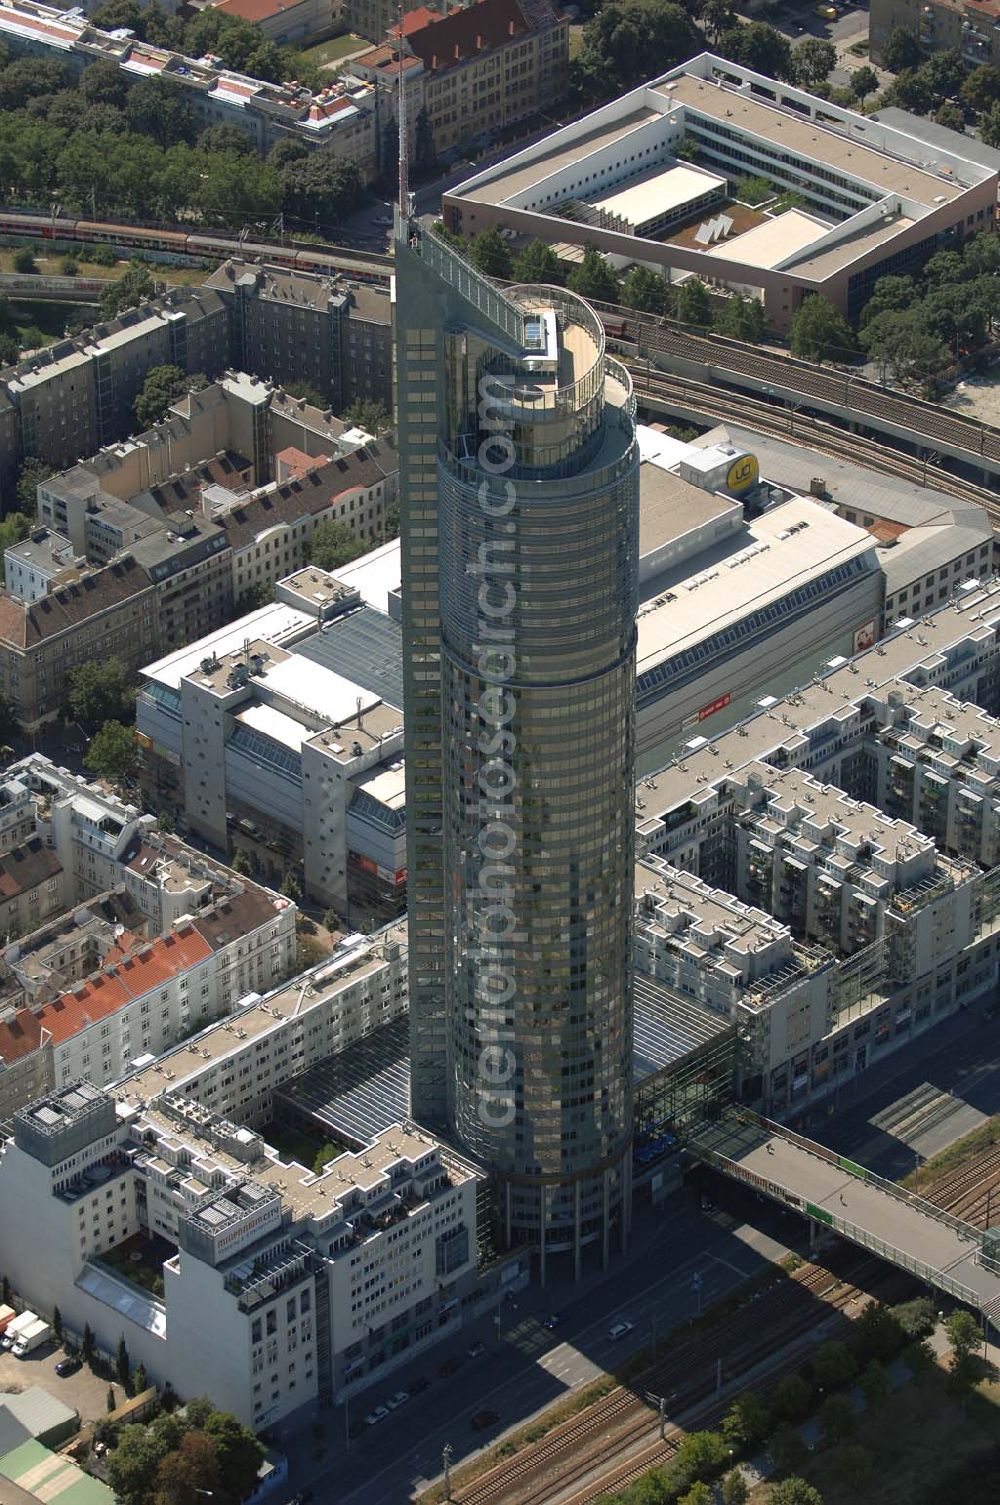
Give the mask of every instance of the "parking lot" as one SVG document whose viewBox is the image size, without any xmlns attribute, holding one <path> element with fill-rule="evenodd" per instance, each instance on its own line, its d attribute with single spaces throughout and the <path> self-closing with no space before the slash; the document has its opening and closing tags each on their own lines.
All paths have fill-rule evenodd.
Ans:
<svg viewBox="0 0 1000 1505">
<path fill-rule="evenodd" d="M 82 1423 L 98 1420 L 107 1413 L 107 1381 L 95 1376 L 85 1364 L 74 1374 L 64 1377 L 55 1374 L 55 1364 L 65 1356 L 62 1347 L 49 1343 L 23 1358 L 16 1358 L 8 1351 L 0 1351 L 0 1392 L 13 1391 L 20 1392 L 37 1385 L 78 1412 Z M 120 1404 L 125 1397 L 121 1387 L 115 1385 L 116 1400 Z"/>
</svg>

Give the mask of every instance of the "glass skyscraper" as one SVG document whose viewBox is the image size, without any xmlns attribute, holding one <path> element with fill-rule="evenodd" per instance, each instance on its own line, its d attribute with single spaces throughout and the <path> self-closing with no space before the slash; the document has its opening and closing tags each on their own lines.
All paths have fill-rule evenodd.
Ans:
<svg viewBox="0 0 1000 1505">
<path fill-rule="evenodd" d="M 400 462 L 406 737 L 412 1104 L 415 1119 L 452 1137 L 496 1173 L 499 1233 L 505 1244 L 536 1243 L 542 1259 L 569 1250 L 579 1267 L 583 1246 L 596 1242 L 607 1259 L 615 1226 L 624 1243 L 629 1215 L 632 1017 L 631 952 L 634 840 L 634 695 L 638 538 L 638 461 L 631 382 L 626 369 L 606 355 L 603 325 L 582 299 L 553 287 L 497 288 L 440 239 L 412 220 L 399 219 L 396 251 L 396 366 Z"/>
</svg>

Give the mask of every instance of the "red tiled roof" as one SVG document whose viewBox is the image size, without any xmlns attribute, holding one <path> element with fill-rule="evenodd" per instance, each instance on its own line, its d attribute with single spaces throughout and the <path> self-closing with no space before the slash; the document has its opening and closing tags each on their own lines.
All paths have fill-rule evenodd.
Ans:
<svg viewBox="0 0 1000 1505">
<path fill-rule="evenodd" d="M 8 1066 L 37 1050 L 41 1043 L 42 1026 L 37 1017 L 30 1009 L 22 1008 L 10 1020 L 0 1024 L 0 1059 Z"/>
<path fill-rule="evenodd" d="M 484 52 L 489 52 L 532 30 L 517 0 L 478 0 L 474 4 L 439 17 L 413 30 L 406 24 L 410 17 L 404 17 L 404 33 L 409 48 L 429 70 L 440 71 Z"/>
<path fill-rule="evenodd" d="M 62 871 L 62 864 L 55 849 L 46 846 L 39 837 L 32 837 L 26 842 L 0 857 L 0 898 L 7 900 L 36 888 L 42 882 L 56 876 Z"/>
<path fill-rule="evenodd" d="M 212 948 L 192 926 L 159 938 L 136 955 L 129 957 L 110 971 L 97 976 L 45 1006 L 37 1016 L 42 1026 L 50 1031 L 54 1042 L 62 1043 L 96 1020 L 107 1017 L 159 987 L 175 976 L 194 967 L 212 955 Z"/>
</svg>

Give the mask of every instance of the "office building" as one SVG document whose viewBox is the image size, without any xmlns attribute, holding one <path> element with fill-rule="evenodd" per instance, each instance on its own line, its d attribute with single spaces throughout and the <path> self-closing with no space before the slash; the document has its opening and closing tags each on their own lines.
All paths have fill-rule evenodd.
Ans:
<svg viewBox="0 0 1000 1505">
<path fill-rule="evenodd" d="M 689 276 L 763 299 L 769 324 L 784 331 L 805 296 L 818 292 L 854 320 L 880 276 L 916 270 L 946 237 L 971 235 L 993 226 L 998 182 L 996 169 L 983 163 L 957 132 L 947 144 L 932 145 L 898 125 L 862 115 L 705 52 L 472 176 L 442 197 L 447 228 L 470 238 L 493 224 L 555 245 L 594 246 L 621 265 L 644 264 L 675 283 Z M 771 203 L 753 207 L 738 201 L 738 184 L 749 177 L 764 177 L 774 186 Z M 791 210 L 779 200 L 790 192 L 805 203 Z"/>
<path fill-rule="evenodd" d="M 499 291 L 436 236 L 404 218 L 397 239 L 397 366 L 401 493 L 409 899 L 412 1103 L 417 1120 L 444 1126 L 498 1176 L 501 1233 L 506 1242 L 537 1241 L 543 1266 L 548 1254 L 569 1249 L 579 1271 L 582 1247 L 595 1241 L 607 1259 L 614 1224 L 624 1238 L 628 1221 L 631 1120 L 631 942 L 635 636 L 638 557 L 638 455 L 630 377 L 606 352 L 602 323 L 579 298 L 546 287 Z M 520 937 L 516 950 L 488 931 L 494 901 Z M 487 790 L 502 813 L 495 821 L 482 797 Z"/>
<path fill-rule="evenodd" d="M 402 691 L 398 628 L 334 577 L 309 567 L 281 582 L 278 601 L 142 669 L 137 705 L 137 733 L 144 750 L 143 784 L 154 807 L 174 809 L 185 826 L 222 853 L 242 852 L 276 885 L 289 867 L 301 865 L 304 892 L 313 900 L 357 920 L 388 919 L 404 909 L 406 878 Z"/>
<path fill-rule="evenodd" d="M 69 539 L 46 528 L 34 530 L 27 538 L 4 549 L 3 563 L 4 586 L 9 593 L 27 602 L 31 602 L 46 594 L 53 587 L 77 578 L 86 561 L 76 554 Z"/>
<path fill-rule="evenodd" d="M 1000 58 L 1000 43 L 997 39 L 997 12 L 988 0 L 931 0 L 927 3 L 919 3 L 915 0 L 872 0 L 870 19 L 870 42 L 873 61 L 882 63 L 884 45 L 891 32 L 900 29 L 910 32 L 928 55 L 947 50 L 960 52 L 962 59 L 970 69 L 985 64 L 996 64 Z"/>
</svg>

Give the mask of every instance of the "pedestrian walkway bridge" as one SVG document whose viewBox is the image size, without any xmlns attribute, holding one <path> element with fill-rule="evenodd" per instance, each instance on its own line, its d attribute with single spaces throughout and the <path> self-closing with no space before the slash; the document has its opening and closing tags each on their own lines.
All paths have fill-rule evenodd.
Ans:
<svg viewBox="0 0 1000 1505">
<path fill-rule="evenodd" d="M 806 1217 L 917 1276 L 926 1283 L 980 1312 L 984 1318 L 1000 1328 L 1000 1261 L 983 1254 L 984 1233 L 920 1197 L 814 1142 L 745 1109 L 732 1109 L 722 1120 L 703 1126 L 688 1143 L 690 1153 L 713 1168 L 802 1213 Z"/>
</svg>

